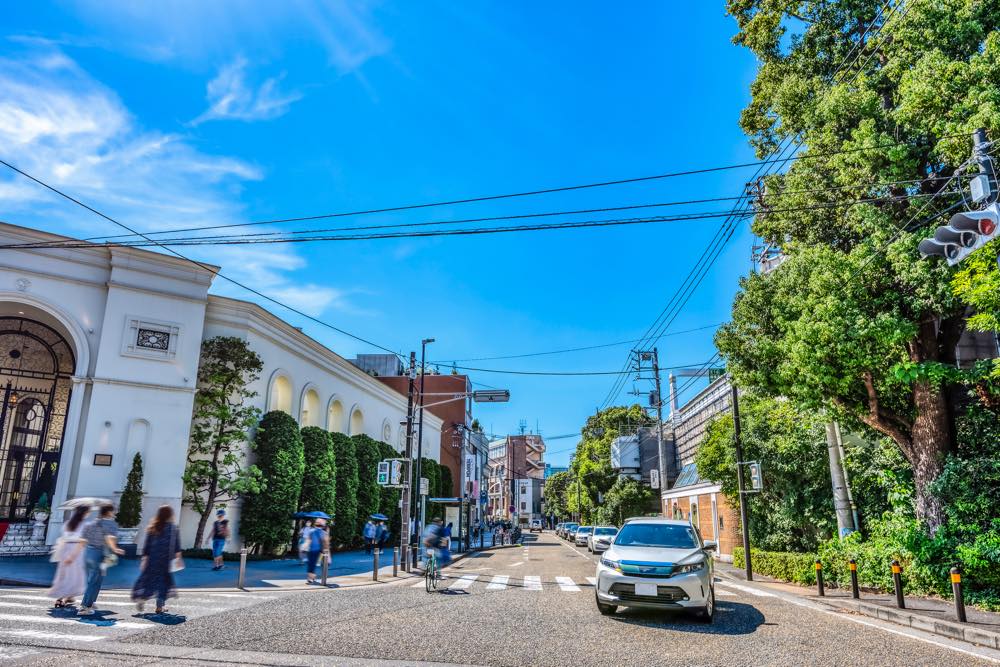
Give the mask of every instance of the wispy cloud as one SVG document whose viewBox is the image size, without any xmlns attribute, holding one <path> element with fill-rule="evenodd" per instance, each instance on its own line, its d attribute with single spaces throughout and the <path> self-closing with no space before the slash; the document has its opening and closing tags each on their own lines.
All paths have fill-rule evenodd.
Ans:
<svg viewBox="0 0 1000 667">
<path fill-rule="evenodd" d="M 266 120 L 278 117 L 286 113 L 294 102 L 303 96 L 297 92 L 283 93 L 277 89 L 282 77 L 269 78 L 256 87 L 250 84 L 247 79 L 248 62 L 245 58 L 240 57 L 222 68 L 216 77 L 209 82 L 207 88 L 208 109 L 191 123 L 199 124 L 209 120 L 231 119 L 246 121 Z"/>
<path fill-rule="evenodd" d="M 66 55 L 50 46 L 29 49 L 15 58 L 0 58 L 0 157 L 91 204 L 132 227 L 147 231 L 199 225 L 231 224 L 247 221 L 239 195 L 247 183 L 263 177 L 259 167 L 231 156 L 206 154 L 194 147 L 186 136 L 143 129 L 115 93 L 94 79 Z M 274 247 L 266 249 L 231 247 L 221 250 L 189 249 L 193 258 L 222 264 L 224 272 L 315 316 L 331 308 L 349 307 L 344 292 L 331 287 L 297 283 L 296 274 L 306 268 L 306 261 L 289 248 Z M 81 237 L 119 234 L 123 231 L 10 172 L 0 174 L 0 206 L 5 221 Z M 235 296 L 248 297 L 220 281 L 216 287 Z"/>
</svg>

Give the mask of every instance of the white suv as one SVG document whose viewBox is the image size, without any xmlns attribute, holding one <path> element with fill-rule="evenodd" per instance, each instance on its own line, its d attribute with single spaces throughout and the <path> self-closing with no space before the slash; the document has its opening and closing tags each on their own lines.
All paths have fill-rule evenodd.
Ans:
<svg viewBox="0 0 1000 667">
<path fill-rule="evenodd" d="M 668 610 L 673 609 L 694 611 L 708 623 L 713 619 L 715 602 L 711 551 L 716 549 L 716 542 L 703 542 L 698 532 L 689 522 L 659 518 L 635 518 L 627 520 L 597 565 L 596 605 L 603 615 L 612 615 L 621 606 Z"/>
</svg>

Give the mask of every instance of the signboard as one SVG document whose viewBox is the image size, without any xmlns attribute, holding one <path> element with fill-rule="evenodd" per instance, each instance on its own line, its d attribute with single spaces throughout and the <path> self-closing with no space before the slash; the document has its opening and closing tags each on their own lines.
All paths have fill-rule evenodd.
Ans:
<svg viewBox="0 0 1000 667">
<path fill-rule="evenodd" d="M 419 490 L 420 494 L 425 496 L 429 494 L 429 482 L 428 478 L 421 477 Z"/>
<path fill-rule="evenodd" d="M 659 489 L 660 487 L 659 471 L 655 469 L 650 469 L 650 487 L 653 489 Z"/>
<path fill-rule="evenodd" d="M 377 476 L 377 484 L 384 486 L 390 483 L 390 461 L 381 461 L 378 463 Z"/>
<path fill-rule="evenodd" d="M 477 476 L 475 473 L 475 456 L 470 454 L 466 454 L 464 462 L 464 480 L 468 482 L 474 480 Z"/>
</svg>

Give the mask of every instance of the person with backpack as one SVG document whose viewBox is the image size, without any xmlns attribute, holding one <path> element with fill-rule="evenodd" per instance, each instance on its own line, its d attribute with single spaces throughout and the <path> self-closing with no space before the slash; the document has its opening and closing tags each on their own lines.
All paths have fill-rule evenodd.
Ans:
<svg viewBox="0 0 1000 667">
<path fill-rule="evenodd" d="M 211 536 L 212 540 L 212 549 L 214 564 L 213 571 L 219 571 L 224 569 L 223 558 L 223 552 L 225 544 L 229 537 L 229 522 L 226 518 L 226 514 L 225 510 L 220 508 L 217 512 L 217 519 L 213 524 Z"/>
<path fill-rule="evenodd" d="M 317 518 L 312 528 L 305 530 L 310 530 L 307 555 L 307 584 L 317 584 L 316 577 L 316 567 L 321 554 L 329 554 L 329 536 L 326 529 L 326 520 L 322 518 Z"/>
</svg>

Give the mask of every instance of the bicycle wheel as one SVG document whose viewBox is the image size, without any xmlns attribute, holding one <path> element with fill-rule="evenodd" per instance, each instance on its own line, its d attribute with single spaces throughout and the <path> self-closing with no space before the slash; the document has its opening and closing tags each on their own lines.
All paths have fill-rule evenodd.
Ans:
<svg viewBox="0 0 1000 667">
<path fill-rule="evenodd" d="M 437 590 L 438 584 L 441 579 L 440 569 L 438 564 L 436 558 L 432 562 L 432 586 L 434 590 Z"/>
<path fill-rule="evenodd" d="M 425 590 L 429 593 L 436 589 L 436 585 L 433 560 L 427 563 L 425 571 Z"/>
</svg>

